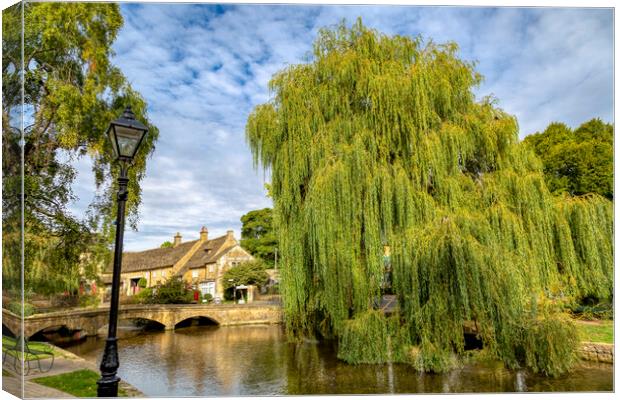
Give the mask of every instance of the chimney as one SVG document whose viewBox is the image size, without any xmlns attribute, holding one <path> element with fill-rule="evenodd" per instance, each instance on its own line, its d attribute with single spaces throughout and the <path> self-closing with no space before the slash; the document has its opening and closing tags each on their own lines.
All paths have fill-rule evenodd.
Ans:
<svg viewBox="0 0 620 400">
<path fill-rule="evenodd" d="M 235 240 L 234 235 L 234 231 L 232 230 L 228 230 L 227 233 L 227 239 L 230 240 Z"/>
<path fill-rule="evenodd" d="M 178 231 L 177 234 L 174 236 L 173 247 L 175 247 L 181 244 L 182 238 L 182 237 Z"/>
<path fill-rule="evenodd" d="M 200 234 L 200 240 L 206 241 L 207 239 L 208 241 L 208 231 L 206 227 L 204 225 L 201 229 Z"/>
</svg>

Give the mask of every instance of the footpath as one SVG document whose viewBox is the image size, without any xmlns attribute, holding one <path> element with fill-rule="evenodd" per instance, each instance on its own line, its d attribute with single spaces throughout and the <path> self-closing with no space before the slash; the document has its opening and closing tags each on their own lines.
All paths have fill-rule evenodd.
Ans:
<svg viewBox="0 0 620 400">
<path fill-rule="evenodd" d="M 54 351 L 56 355 L 53 367 L 50 371 L 43 373 L 33 368 L 24 378 L 22 387 L 22 378 L 13 370 L 12 366 L 14 360 L 8 354 L 6 362 L 3 366 L 2 389 L 3 390 L 20 398 L 74 398 L 75 396 L 58 390 L 53 388 L 38 384 L 32 381 L 34 378 L 57 375 L 84 369 L 89 369 L 99 373 L 98 367 L 93 363 L 85 360 L 72 353 L 58 347 L 54 346 Z M 126 382 L 121 380 L 119 387 L 123 389 L 129 397 L 144 397 L 144 394 Z M 41 364 L 49 362 L 49 360 L 43 360 Z M 8 372 L 11 376 L 7 376 L 4 371 Z"/>
</svg>

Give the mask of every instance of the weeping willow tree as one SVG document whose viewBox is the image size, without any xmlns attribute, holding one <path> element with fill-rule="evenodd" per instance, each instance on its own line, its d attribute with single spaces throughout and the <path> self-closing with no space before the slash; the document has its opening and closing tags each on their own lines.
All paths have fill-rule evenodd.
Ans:
<svg viewBox="0 0 620 400">
<path fill-rule="evenodd" d="M 247 119 L 246 132 L 256 165 L 271 171 L 271 189 L 281 254 L 282 284 L 287 330 L 291 338 L 318 336 L 339 339 L 339 357 L 349 362 L 409 361 L 423 370 L 440 371 L 451 367 L 455 358 L 464 352 L 463 325 L 473 322 L 487 351 L 511 367 L 524 366 L 553 376 L 570 368 L 578 341 L 574 327 L 558 311 L 567 300 L 588 294 L 610 296 L 613 284 L 612 203 L 601 197 L 553 198 L 546 187 L 539 160 L 519 143 L 516 119 L 499 109 L 491 98 L 476 102 L 472 89 L 482 80 L 472 64 L 459 59 L 455 43 L 440 45 L 417 38 L 384 35 L 367 28 L 358 20 L 354 26 L 320 30 L 309 63 L 289 66 L 275 75 L 270 82 L 272 101 L 256 107 Z M 377 307 L 384 278 L 384 246 L 389 246 L 393 271 L 392 288 L 400 304 L 395 315 L 387 317 Z"/>
</svg>

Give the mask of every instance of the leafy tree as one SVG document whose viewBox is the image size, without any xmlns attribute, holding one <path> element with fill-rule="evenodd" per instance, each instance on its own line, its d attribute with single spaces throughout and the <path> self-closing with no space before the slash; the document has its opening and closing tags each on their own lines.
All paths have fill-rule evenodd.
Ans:
<svg viewBox="0 0 620 400">
<path fill-rule="evenodd" d="M 231 268 L 226 271 L 223 276 L 223 284 L 226 289 L 242 285 L 256 285 L 260 286 L 266 282 L 268 278 L 265 268 L 266 267 L 265 263 L 259 260 L 246 262 Z"/>
<path fill-rule="evenodd" d="M 542 160 L 545 176 L 545 180 L 550 191 L 556 194 L 567 193 L 574 196 L 595 193 L 612 200 L 613 196 L 613 125 L 605 123 L 598 119 L 592 119 L 573 131 L 563 123 L 552 123 L 541 133 L 537 133 L 527 136 L 522 143 L 531 148 Z"/>
<path fill-rule="evenodd" d="M 169 277 L 164 283 L 157 287 L 151 301 L 157 304 L 187 304 L 192 302 L 193 298 L 193 294 L 191 290 L 189 290 L 185 282 L 181 279 L 177 277 Z"/>
<path fill-rule="evenodd" d="M 275 253 L 277 246 L 277 241 L 274 230 L 273 225 L 272 209 L 268 208 L 251 211 L 241 217 L 242 226 L 241 237 L 241 246 L 250 252 L 253 256 L 258 257 L 265 261 L 271 268 L 274 264 L 275 260 Z"/>
<path fill-rule="evenodd" d="M 538 158 L 518 143 L 517 120 L 499 109 L 491 98 L 476 102 L 472 88 L 482 80 L 472 65 L 457 58 L 457 46 L 401 36 L 390 37 L 367 28 L 359 21 L 351 28 L 342 25 L 320 31 L 307 63 L 288 67 L 274 75 L 269 85 L 274 98 L 251 111 L 245 130 L 256 165 L 269 170 L 281 261 L 282 291 L 287 331 L 291 339 L 314 335 L 339 339 L 339 357 L 350 362 L 403 361 L 403 353 L 416 368 L 437 371 L 451 367 L 454 354 L 464 353 L 463 323 L 474 320 L 486 350 L 509 366 L 523 365 L 542 373 L 556 375 L 571 367 L 577 344 L 575 327 L 560 316 L 557 310 L 572 297 L 584 292 L 611 293 L 613 285 L 613 209 L 610 201 L 595 195 L 582 198 L 555 198 L 548 192 Z M 376 311 L 384 274 L 384 245 L 391 247 L 392 289 L 398 300 L 397 316 L 388 318 Z M 384 350 L 369 357 L 363 342 Z"/>
<path fill-rule="evenodd" d="M 169 241 L 164 241 L 160 246 L 160 248 L 169 248 L 173 247 L 173 243 Z"/>
<path fill-rule="evenodd" d="M 133 296 L 133 301 L 134 301 L 139 304 L 153 304 L 157 303 L 157 301 L 155 295 L 155 289 L 151 287 L 148 287 L 143 289 L 139 292 Z"/>
<path fill-rule="evenodd" d="M 73 291 L 77 286 L 81 267 L 90 278 L 95 276 L 99 265 L 106 265 L 113 231 L 115 180 L 118 173 L 112 164 L 110 146 L 105 134 L 109 122 L 119 116 L 126 105 L 130 105 L 138 118 L 149 126 L 149 133 L 130 171 L 128 210 L 128 223 L 135 227 L 140 196 L 140 182 L 144 174 L 147 158 L 153 151 L 159 131 L 147 121 L 145 101 L 131 87 L 119 69 L 110 63 L 113 42 L 123 22 L 118 5 L 99 3 L 28 3 L 24 5 L 23 61 L 21 57 L 22 25 L 21 3 L 3 11 L 2 107 L 3 119 L 3 279 L 10 284 L 19 282 L 21 237 L 20 227 L 21 207 L 20 124 L 16 123 L 23 117 L 25 124 L 24 167 L 25 285 L 41 293 L 51 293 L 64 290 Z M 76 198 L 70 189 L 76 174 L 71 162 L 81 157 L 89 157 L 93 164 L 93 172 L 99 195 L 94 200 L 86 216 L 79 218 L 72 215 L 66 207 Z M 21 115 L 22 99 L 27 112 Z M 21 95 L 22 77 L 24 89 L 23 100 Z"/>
</svg>

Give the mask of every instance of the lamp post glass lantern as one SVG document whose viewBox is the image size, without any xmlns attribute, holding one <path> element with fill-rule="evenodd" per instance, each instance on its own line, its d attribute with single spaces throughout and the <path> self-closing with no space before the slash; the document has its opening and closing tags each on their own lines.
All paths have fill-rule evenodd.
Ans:
<svg viewBox="0 0 620 400">
<path fill-rule="evenodd" d="M 122 256 L 125 214 L 125 204 L 128 196 L 127 187 L 128 182 L 127 171 L 141 144 L 148 131 L 147 127 L 136 119 L 129 105 L 121 117 L 111 122 L 107 134 L 112 144 L 115 160 L 119 162 L 120 170 L 118 182 L 116 229 L 112 284 L 108 330 L 108 334 L 100 367 L 101 377 L 97 382 L 97 397 L 117 397 L 120 378 L 116 375 L 119 365 L 116 333 L 117 327 Z"/>
<path fill-rule="evenodd" d="M 135 156 L 140 145 L 148 130 L 145 125 L 135 119 L 135 116 L 130 107 L 128 106 L 121 117 L 113 121 L 108 128 L 107 134 L 112 144 L 115 157 L 117 161 L 131 161 Z"/>
</svg>

